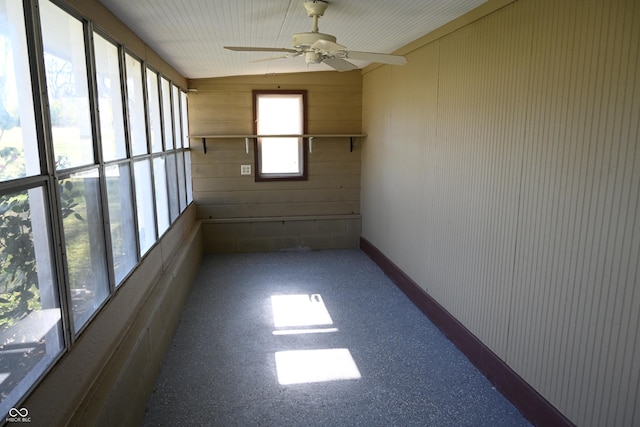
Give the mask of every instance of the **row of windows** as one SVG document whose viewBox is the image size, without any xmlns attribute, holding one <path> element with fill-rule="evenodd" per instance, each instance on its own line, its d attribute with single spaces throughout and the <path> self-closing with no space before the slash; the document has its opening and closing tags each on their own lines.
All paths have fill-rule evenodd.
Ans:
<svg viewBox="0 0 640 427">
<path fill-rule="evenodd" d="M 186 93 L 120 45 L 113 42 L 93 24 L 50 0 L 0 0 L 0 397 L 0 415 L 8 414 L 78 335 L 163 234 L 191 202 Z"/>
</svg>

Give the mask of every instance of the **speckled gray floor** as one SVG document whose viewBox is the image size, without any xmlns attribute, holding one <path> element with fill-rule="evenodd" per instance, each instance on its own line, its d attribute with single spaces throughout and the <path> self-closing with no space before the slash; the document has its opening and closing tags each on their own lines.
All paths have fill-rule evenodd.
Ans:
<svg viewBox="0 0 640 427">
<path fill-rule="evenodd" d="M 368 257 L 358 250 L 290 252 L 205 256 L 149 404 L 143 426 L 492 426 L 516 426 L 529 425 L 516 409 L 502 396 L 376 266 Z M 360 377 L 328 381 L 281 385 L 279 373 L 288 366 L 276 365 L 276 353 L 297 350 L 323 350 L 340 349 L 342 355 L 350 355 Z M 274 336 L 274 331 L 309 328 L 275 327 L 271 296 L 320 294 L 333 323 L 314 327 L 324 332 Z M 326 352 L 302 370 L 313 379 L 317 365 L 332 363 Z M 340 368 L 329 366 L 330 375 Z M 311 355 L 307 352 L 288 354 Z"/>
</svg>

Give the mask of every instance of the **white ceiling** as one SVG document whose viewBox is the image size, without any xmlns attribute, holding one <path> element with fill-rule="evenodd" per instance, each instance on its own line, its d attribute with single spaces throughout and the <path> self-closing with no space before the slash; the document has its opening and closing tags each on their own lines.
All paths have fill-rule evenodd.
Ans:
<svg viewBox="0 0 640 427">
<path fill-rule="evenodd" d="M 290 48 L 292 34 L 311 31 L 312 21 L 307 15 L 302 0 L 99 0 L 180 73 L 187 78 L 201 78 L 240 75 L 332 70 L 325 64 L 306 65 L 302 57 L 252 63 L 251 61 L 280 55 L 276 53 L 234 52 L 225 50 L 222 46 L 279 47 Z M 319 22 L 319 31 L 337 36 L 337 41 L 351 50 L 385 53 L 390 53 L 478 6 L 487 0 L 330 0 L 328 9 Z M 361 67 L 369 63 L 352 61 Z"/>
</svg>

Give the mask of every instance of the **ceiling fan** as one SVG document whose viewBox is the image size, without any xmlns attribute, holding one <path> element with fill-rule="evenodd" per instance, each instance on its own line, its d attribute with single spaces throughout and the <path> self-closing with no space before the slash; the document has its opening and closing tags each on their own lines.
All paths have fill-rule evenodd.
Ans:
<svg viewBox="0 0 640 427">
<path fill-rule="evenodd" d="M 361 60 L 394 65 L 403 65 L 407 63 L 405 56 L 368 52 L 362 52 L 349 50 L 344 46 L 338 44 L 335 36 L 318 32 L 318 20 L 324 13 L 329 5 L 327 0 L 306 0 L 304 3 L 308 16 L 313 19 L 312 31 L 294 34 L 292 42 L 293 48 L 249 47 L 233 46 L 224 46 L 225 49 L 233 51 L 274 52 L 283 52 L 288 54 L 282 56 L 254 61 L 255 62 L 294 57 L 304 55 L 306 64 L 324 63 L 338 71 L 348 71 L 359 68 L 345 59 Z"/>
</svg>

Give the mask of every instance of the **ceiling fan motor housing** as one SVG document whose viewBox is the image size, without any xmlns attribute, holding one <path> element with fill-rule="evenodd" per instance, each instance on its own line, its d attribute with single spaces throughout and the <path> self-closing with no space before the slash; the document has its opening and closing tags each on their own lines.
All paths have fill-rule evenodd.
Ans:
<svg viewBox="0 0 640 427">
<path fill-rule="evenodd" d="M 293 47 L 296 49 L 300 49 L 304 51 L 308 50 L 312 44 L 318 40 L 326 40 L 335 43 L 337 39 L 332 35 L 316 32 L 306 32 L 304 33 L 294 34 L 292 41 Z"/>
</svg>

